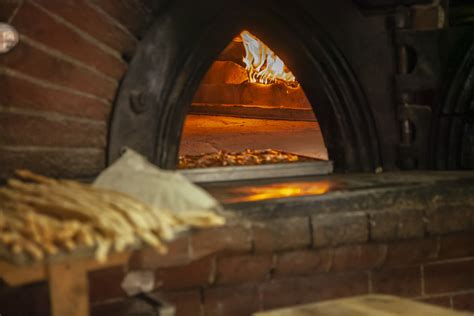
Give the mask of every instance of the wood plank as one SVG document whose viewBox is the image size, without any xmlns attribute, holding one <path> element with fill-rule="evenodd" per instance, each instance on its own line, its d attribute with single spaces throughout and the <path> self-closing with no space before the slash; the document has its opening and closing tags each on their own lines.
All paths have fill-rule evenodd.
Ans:
<svg viewBox="0 0 474 316">
<path fill-rule="evenodd" d="M 108 254 L 109 255 L 106 261 L 102 262 L 97 261 L 95 258 L 90 258 L 86 261 L 84 263 L 85 266 L 88 271 L 100 270 L 105 268 L 123 265 L 128 262 L 133 252 L 134 251 L 124 251 L 126 252 Z"/>
<path fill-rule="evenodd" d="M 367 295 L 363 296 L 334 300 L 323 302 L 280 309 L 272 311 L 263 312 L 254 314 L 256 316 L 338 316 L 342 315 L 361 316 L 429 316 L 433 315 L 442 316 L 466 316 L 471 314 L 459 312 L 414 301 L 386 295 Z"/>
<path fill-rule="evenodd" d="M 49 287 L 51 306 L 52 315 L 55 316 L 67 315 L 72 316 L 85 316 L 89 315 L 89 295 L 87 271 L 85 265 L 81 262 L 76 262 L 72 263 L 64 262 L 65 263 L 52 264 L 48 266 L 49 282 Z"/>
<path fill-rule="evenodd" d="M 10 286 L 18 286 L 35 282 L 43 280 L 46 278 L 46 270 L 45 266 L 41 264 L 29 266 L 20 266 L 0 260 L 0 278 Z"/>
<path fill-rule="evenodd" d="M 73 256 L 64 257 L 54 262 L 20 266 L 0 260 L 0 278 L 12 286 L 18 286 L 48 279 L 52 316 L 85 316 L 89 315 L 89 295 L 88 272 L 109 267 L 122 265 L 129 261 L 132 251 L 110 254 L 107 261 L 101 262 L 92 257 L 77 258 Z"/>
</svg>

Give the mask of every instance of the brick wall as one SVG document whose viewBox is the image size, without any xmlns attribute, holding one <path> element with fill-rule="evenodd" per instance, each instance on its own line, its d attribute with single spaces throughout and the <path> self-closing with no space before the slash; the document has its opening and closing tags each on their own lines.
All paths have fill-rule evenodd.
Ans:
<svg viewBox="0 0 474 316">
<path fill-rule="evenodd" d="M 126 268 L 117 268 L 91 274 L 92 305 L 96 315 L 103 314 L 118 304 L 125 304 L 124 294 L 119 288 L 120 281 L 127 270 L 150 269 L 155 271 L 157 288 L 156 292 L 177 305 L 179 315 L 249 315 L 256 311 L 297 304 L 368 293 L 386 293 L 414 299 L 451 308 L 474 311 L 474 214 L 471 207 L 463 207 L 458 205 L 457 209 L 464 217 L 457 216 L 447 207 L 438 207 L 429 212 L 414 209 L 382 210 L 362 212 L 349 212 L 284 218 L 254 222 L 249 226 L 234 226 L 200 232 L 195 235 L 173 242 L 169 256 L 160 256 L 151 251 L 146 251 L 134 257 Z"/>
<path fill-rule="evenodd" d="M 353 212 L 305 217 L 294 217 L 254 223 L 249 227 L 235 226 L 201 232 L 189 238 L 182 239 L 173 243 L 170 255 L 164 257 L 149 251 L 136 255 L 127 268 L 116 268 L 91 274 L 92 302 L 94 315 L 104 315 L 116 309 L 117 304 L 127 304 L 124 294 L 118 287 L 127 270 L 152 269 L 155 273 L 157 287 L 156 292 L 177 305 L 179 315 L 227 316 L 238 315 L 249 315 L 256 311 L 348 296 L 371 293 L 386 293 L 414 299 L 429 303 L 462 310 L 474 311 L 474 214 L 471 210 L 463 219 L 439 222 L 435 219 L 441 214 L 449 214 L 445 208 L 431 213 L 404 210 L 399 212 L 376 211 L 370 212 Z M 437 226 L 437 233 L 432 230 L 433 224 Z"/>
<path fill-rule="evenodd" d="M 92 315 L 124 315 L 137 303 L 126 296 L 120 285 L 127 272 L 135 270 L 152 270 L 157 284 L 153 294 L 162 296 L 177 306 L 178 316 L 215 316 L 250 315 L 255 311 L 368 293 L 392 294 L 446 307 L 474 312 L 474 202 L 471 198 L 447 199 L 451 194 L 436 194 L 422 210 L 407 199 L 383 209 L 336 210 L 329 213 L 324 207 L 316 207 L 303 215 L 296 210 L 288 209 L 274 213 L 246 216 L 247 220 L 236 219 L 234 223 L 226 227 L 200 231 L 171 242 L 168 255 L 161 255 L 150 249 L 135 253 L 127 265 L 94 272 L 89 275 Z M 0 287 L 0 305 L 4 315 L 47 315 L 49 310 L 47 285 L 43 283 L 21 288 Z"/>
<path fill-rule="evenodd" d="M 0 57 L 0 178 L 6 178 L 15 168 L 27 168 L 54 176 L 81 178 L 96 175 L 104 166 L 108 118 L 119 83 L 127 68 L 127 61 L 132 55 L 140 35 L 152 20 L 152 0 L 9 0 L 0 2 L 0 22 L 10 23 L 17 29 L 21 36 L 19 45 L 11 52 Z"/>
</svg>

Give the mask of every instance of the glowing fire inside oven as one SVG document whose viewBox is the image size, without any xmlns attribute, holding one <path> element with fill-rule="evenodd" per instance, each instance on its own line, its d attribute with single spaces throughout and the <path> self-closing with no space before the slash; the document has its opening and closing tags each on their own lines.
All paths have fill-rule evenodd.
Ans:
<svg viewBox="0 0 474 316">
<path fill-rule="evenodd" d="M 321 180 L 323 181 L 305 182 L 279 183 L 260 186 L 243 186 L 230 191 L 233 193 L 238 195 L 236 196 L 227 198 L 225 203 L 249 202 L 282 198 L 313 195 L 322 195 L 340 186 L 340 183 L 328 180 Z"/>
<path fill-rule="evenodd" d="M 257 38 L 248 31 L 243 31 L 240 35 L 243 41 L 243 44 L 245 48 L 246 56 L 243 58 L 249 78 L 249 82 L 267 84 L 275 83 L 279 80 L 291 84 L 297 84 L 295 76 L 289 71 L 283 62 L 273 51 Z"/>
</svg>

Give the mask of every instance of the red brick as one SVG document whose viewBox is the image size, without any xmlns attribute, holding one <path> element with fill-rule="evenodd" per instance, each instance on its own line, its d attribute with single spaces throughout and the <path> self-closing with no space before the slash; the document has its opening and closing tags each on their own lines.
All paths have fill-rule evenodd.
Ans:
<svg viewBox="0 0 474 316">
<path fill-rule="evenodd" d="M 152 0 L 92 0 L 93 3 L 101 7 L 106 12 L 115 19 L 130 30 L 132 33 L 137 34 L 150 24 L 153 18 L 152 8 L 153 8 Z"/>
<path fill-rule="evenodd" d="M 434 235 L 445 234 L 455 232 L 461 232 L 470 230 L 472 227 L 472 219 L 474 212 L 474 207 L 470 206 L 452 205 L 444 205 L 442 206 L 436 207 L 427 210 L 427 233 Z"/>
<path fill-rule="evenodd" d="M 136 40 L 133 35 L 118 26 L 105 14 L 96 8 L 90 3 L 84 0 L 76 0 L 71 2 L 50 0 L 36 0 L 37 3 L 44 8 L 62 17 L 79 29 L 119 52 L 127 52 L 131 53 L 134 49 L 136 44 Z"/>
<path fill-rule="evenodd" d="M 92 304 L 98 302 L 114 298 L 125 297 L 126 294 L 121 287 L 121 283 L 125 276 L 125 269 L 121 266 L 117 266 L 119 267 L 114 267 L 105 269 L 97 270 L 89 273 L 89 299 Z"/>
<path fill-rule="evenodd" d="M 312 217 L 313 238 L 313 243 L 315 247 L 334 246 L 353 243 L 364 242 L 368 241 L 368 226 L 367 215 L 362 212 L 354 212 L 350 213 L 335 213 L 318 215 Z"/>
<path fill-rule="evenodd" d="M 257 287 L 251 284 L 246 285 L 230 286 L 211 288 L 204 291 L 204 308 L 206 316 L 234 316 L 251 315 L 260 309 L 259 298 Z"/>
<path fill-rule="evenodd" d="M 45 114 L 45 117 L 30 116 L 11 113 L 0 113 L 0 145 L 35 146 L 68 147 L 92 147 L 101 148 L 105 147 L 106 141 L 106 125 L 101 123 L 93 123 L 95 124 L 55 119 L 49 119 Z"/>
<path fill-rule="evenodd" d="M 66 25 L 56 20 L 47 14 L 30 1 L 26 1 L 13 20 L 12 24 L 21 34 L 25 35 L 31 39 L 61 52 L 97 69 L 103 73 L 113 78 L 117 79 L 121 78 L 126 68 L 125 62 L 120 59 L 120 55 L 115 56 L 104 51 L 98 46 L 85 38 Z M 61 6 L 56 2 L 50 3 L 61 7 L 70 2 L 61 1 Z M 86 19 L 83 21 L 91 25 L 91 19 Z M 49 68 L 49 72 L 59 70 L 56 68 Z M 77 10 L 75 14 L 79 14 L 82 10 Z"/>
<path fill-rule="evenodd" d="M 201 303 L 201 295 L 199 290 L 190 290 L 186 291 L 180 291 L 166 292 L 161 295 L 166 300 L 171 304 L 175 306 L 176 310 L 176 316 L 203 316 L 203 307 Z"/>
<path fill-rule="evenodd" d="M 218 258 L 217 267 L 216 282 L 219 284 L 230 284 L 263 281 L 269 278 L 270 271 L 273 265 L 273 258 L 271 254 L 257 255 L 248 255 L 225 257 Z"/>
<path fill-rule="evenodd" d="M 448 235 L 440 237 L 440 246 L 439 259 L 449 259 L 467 257 L 474 256 L 474 232 L 468 232 L 466 233 L 461 233 Z"/>
<path fill-rule="evenodd" d="M 202 286 L 206 286 L 210 284 L 214 281 L 215 257 L 209 256 L 193 262 L 188 265 L 156 269 L 156 287 L 165 290 L 172 289 L 184 289 Z"/>
<path fill-rule="evenodd" d="M 149 315 L 156 315 L 156 308 L 153 303 L 146 300 L 142 298 L 130 297 L 131 298 L 117 299 L 111 300 L 97 303 L 91 306 L 90 316 L 110 316 Z"/>
<path fill-rule="evenodd" d="M 13 51 L 7 54 L 0 56 L 0 63 L 4 66 L 35 78 L 41 80 L 82 92 L 88 93 L 110 101 L 114 98 L 118 83 L 108 79 L 97 73 L 76 64 L 70 62 L 60 57 L 56 56 L 32 46 L 28 43 L 24 41 L 20 41 Z"/>
<path fill-rule="evenodd" d="M 427 304 L 440 306 L 443 307 L 451 308 L 451 301 L 450 296 L 439 296 L 441 297 L 424 298 L 418 299 L 419 301 Z"/>
<path fill-rule="evenodd" d="M 90 312 L 90 316 L 122 316 L 126 312 L 130 311 L 137 302 L 131 299 L 127 298 L 126 299 L 101 302 L 91 305 Z"/>
<path fill-rule="evenodd" d="M 455 295 L 453 297 L 453 308 L 457 310 L 460 310 L 474 312 L 474 292 L 470 293 L 467 293 Z"/>
<path fill-rule="evenodd" d="M 220 251 L 235 252 L 247 252 L 251 250 L 251 236 L 250 232 L 247 228 L 239 226 L 224 226 L 226 227 L 213 228 L 200 231 L 195 233 L 191 238 L 191 258 L 199 258 L 209 254 L 215 253 Z"/>
<path fill-rule="evenodd" d="M 451 261 L 428 264 L 424 267 L 425 291 L 428 294 L 446 293 L 458 291 L 474 289 L 474 259 L 468 259 L 470 260 L 455 261 Z"/>
<path fill-rule="evenodd" d="M 73 178 L 94 178 L 105 166 L 105 151 L 102 149 L 89 149 L 83 148 L 79 149 L 63 148 L 30 148 L 14 147 L 2 148 L 0 145 L 0 179 L 10 177 L 15 169 L 29 169 L 35 172 L 54 177 Z"/>
<path fill-rule="evenodd" d="M 294 217 L 292 218 L 287 218 L 275 220 L 269 220 L 264 223 L 258 223 L 253 226 L 253 237 L 255 250 L 261 252 L 268 252 L 272 251 L 294 249 L 308 247 L 311 241 L 309 222 L 308 218 L 304 217 Z"/>
<path fill-rule="evenodd" d="M 289 252 L 285 252 L 277 255 L 276 266 L 274 272 L 275 277 L 310 274 L 316 274 L 329 271 L 331 265 L 333 249 L 327 248 L 326 249 L 310 250 L 300 250 Z"/>
<path fill-rule="evenodd" d="M 379 267 L 382 265 L 385 260 L 387 252 L 387 245 L 371 244 L 363 244 L 361 245 L 351 245 L 339 247 L 334 249 L 331 271 L 339 272 L 343 271 L 366 270 Z"/>
<path fill-rule="evenodd" d="M 6 74 L 0 75 L 0 85 L 2 89 L 0 96 L 0 103 L 6 106 L 10 106 L 15 108 L 28 109 L 39 111 L 52 112 L 69 115 L 81 118 L 87 118 L 104 122 L 107 122 L 111 110 L 111 106 L 108 102 L 93 97 L 89 97 L 46 86 L 41 85 Z"/>
<path fill-rule="evenodd" d="M 0 1 L 0 22 L 5 23 L 7 23 L 21 2 L 20 0 L 7 0 L 9 1 L 2 0 L 4 1 Z"/>
<path fill-rule="evenodd" d="M 439 247 L 437 239 L 433 238 L 425 238 L 427 239 L 422 239 L 389 243 L 388 246 L 387 254 L 384 265 L 388 267 L 395 266 L 405 266 L 432 261 L 438 257 Z"/>
<path fill-rule="evenodd" d="M 327 273 L 314 276 L 309 276 L 294 278 L 273 280 L 261 286 L 263 302 L 263 309 L 269 309 L 319 301 L 357 295 L 368 294 L 368 281 L 366 273 Z"/>
<path fill-rule="evenodd" d="M 405 297 L 415 297 L 421 295 L 421 272 L 419 266 L 413 266 L 411 267 L 391 268 L 372 271 L 371 281 L 372 279 L 372 291 L 375 293 L 388 294 Z"/>
<path fill-rule="evenodd" d="M 370 229 L 371 239 L 377 241 L 388 241 L 411 238 L 422 237 L 424 233 L 424 227 L 423 214 L 422 210 L 410 209 L 399 209 L 397 210 L 391 210 L 375 211 L 370 213 Z"/>
<path fill-rule="evenodd" d="M 167 243 L 168 251 L 165 255 L 161 254 L 152 248 L 147 248 L 133 254 L 129 262 L 129 267 L 131 270 L 138 269 L 152 269 L 176 266 L 180 266 L 191 263 L 191 259 L 189 251 L 190 241 L 190 237 L 183 237 Z"/>
</svg>

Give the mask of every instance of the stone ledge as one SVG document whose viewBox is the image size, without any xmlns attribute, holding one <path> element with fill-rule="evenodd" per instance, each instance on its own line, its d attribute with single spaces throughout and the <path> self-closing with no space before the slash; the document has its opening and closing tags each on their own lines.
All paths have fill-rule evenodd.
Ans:
<svg viewBox="0 0 474 316">
<path fill-rule="evenodd" d="M 364 212 L 371 213 L 374 218 L 377 212 L 408 212 L 415 210 L 439 210 L 445 207 L 462 207 L 474 210 L 474 172 L 407 172 L 380 174 L 351 174 L 347 175 L 335 174 L 327 176 L 253 181 L 251 182 L 211 184 L 203 185 L 206 190 L 222 202 L 229 209 L 244 217 L 255 220 L 263 220 L 298 216 L 302 217 L 333 213 L 341 213 Z M 232 202 L 240 199 L 245 201 L 245 196 L 235 192 L 250 191 L 237 189 L 241 187 L 250 188 L 258 187 L 260 190 L 275 183 L 288 186 L 296 185 L 300 182 L 314 182 L 314 185 L 326 185 L 330 187 L 325 194 L 287 197 L 247 202 Z M 400 232 L 409 236 L 419 234 L 418 228 L 414 228 L 417 232 Z M 469 221 L 474 223 L 474 215 Z M 232 203 L 226 203 L 227 199 Z"/>
<path fill-rule="evenodd" d="M 386 210 L 369 212 L 370 235 L 370 239 L 376 241 L 382 241 L 398 239 L 406 239 L 422 237 L 424 234 L 425 220 L 423 210 L 419 209 L 414 209 L 406 208 L 408 209 L 392 210 Z"/>
<path fill-rule="evenodd" d="M 325 214 L 312 216 L 313 246 L 318 247 L 333 246 L 353 243 L 364 242 L 368 241 L 369 234 L 368 227 L 368 217 L 366 213 L 362 212 L 352 212 L 348 213 Z"/>
<path fill-rule="evenodd" d="M 257 223 L 252 226 L 252 236 L 255 252 L 267 252 L 283 250 L 304 248 L 310 246 L 311 242 L 311 231 L 309 219 L 305 217 L 291 217 L 293 218 L 276 219 Z"/>
</svg>

